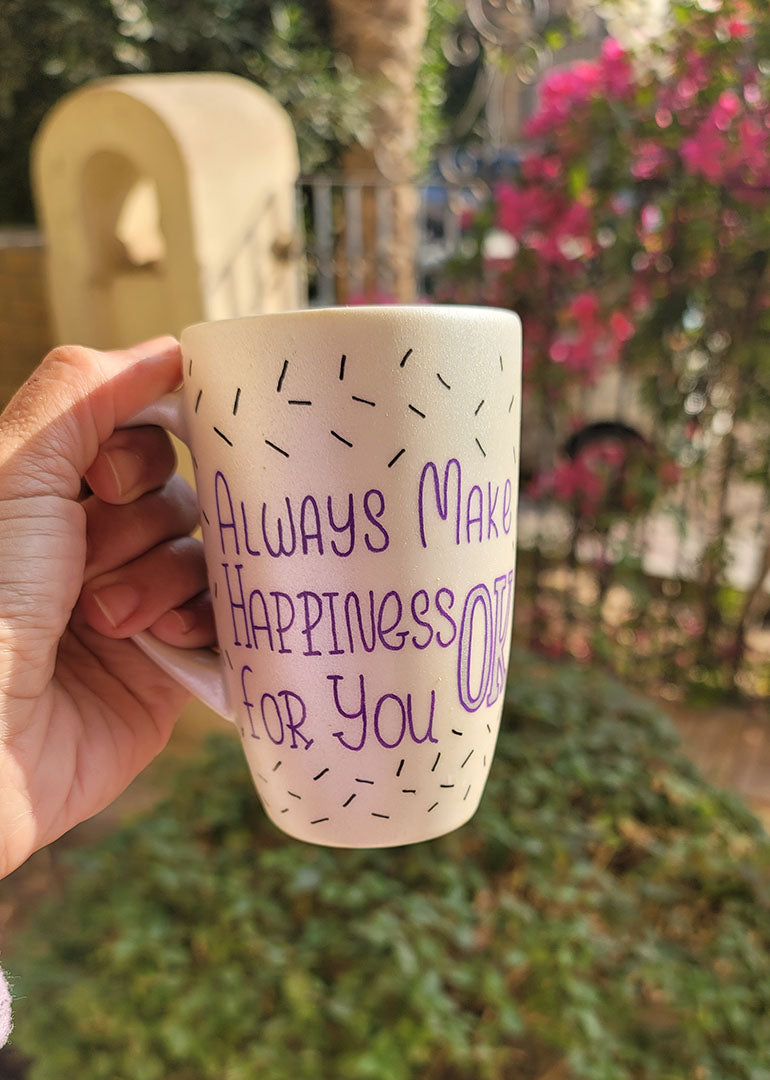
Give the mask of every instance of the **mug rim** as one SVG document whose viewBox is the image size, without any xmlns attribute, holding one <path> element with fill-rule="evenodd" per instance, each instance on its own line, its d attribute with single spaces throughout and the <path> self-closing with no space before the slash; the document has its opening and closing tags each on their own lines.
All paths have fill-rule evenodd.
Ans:
<svg viewBox="0 0 770 1080">
<path fill-rule="evenodd" d="M 180 334 L 180 340 L 190 332 L 206 327 L 218 327 L 271 319 L 323 317 L 344 315 L 348 317 L 361 315 L 386 317 L 390 315 L 399 316 L 421 312 L 444 316 L 464 317 L 470 315 L 475 317 L 498 316 L 510 317 L 520 322 L 518 314 L 510 308 L 482 305 L 413 303 L 411 304 L 387 304 L 343 305 L 289 309 L 282 311 L 264 312 L 221 319 L 202 320 L 186 326 Z"/>
</svg>

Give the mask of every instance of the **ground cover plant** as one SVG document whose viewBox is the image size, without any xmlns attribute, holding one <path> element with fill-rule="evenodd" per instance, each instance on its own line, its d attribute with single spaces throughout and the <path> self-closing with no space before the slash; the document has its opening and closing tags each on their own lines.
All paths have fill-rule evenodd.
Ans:
<svg viewBox="0 0 770 1080">
<path fill-rule="evenodd" d="M 77 1075 L 82 1080 L 244 1080 L 306 1076 L 327 1080 L 531 1080 L 766 1080 L 770 1075 L 770 842 L 759 824 L 737 800 L 711 788 L 684 759 L 664 715 L 599 672 L 547 663 L 515 652 L 499 749 L 481 809 L 471 824 L 441 840 L 396 850 L 356 852 L 316 848 L 285 839 L 264 819 L 234 739 L 220 736 L 178 778 L 168 799 L 93 847 L 76 853 L 64 891 L 36 913 L 6 962 L 15 979 L 17 1025 L 14 1044 L 32 1059 L 30 1080 Z"/>
</svg>

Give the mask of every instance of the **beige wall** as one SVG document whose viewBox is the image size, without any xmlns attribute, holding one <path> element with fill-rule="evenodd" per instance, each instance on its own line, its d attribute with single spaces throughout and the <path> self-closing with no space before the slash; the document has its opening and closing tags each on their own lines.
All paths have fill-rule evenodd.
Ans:
<svg viewBox="0 0 770 1080">
<path fill-rule="evenodd" d="M 12 394 L 53 344 L 51 326 L 46 297 L 45 274 L 45 250 L 41 235 L 33 229 L 0 229 L 0 408 L 4 407 Z"/>
</svg>

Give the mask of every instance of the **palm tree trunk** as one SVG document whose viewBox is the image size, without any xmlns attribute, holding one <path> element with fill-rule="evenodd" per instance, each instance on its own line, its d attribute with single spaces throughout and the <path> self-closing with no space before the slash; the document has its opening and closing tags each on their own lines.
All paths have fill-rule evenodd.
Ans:
<svg viewBox="0 0 770 1080">
<path fill-rule="evenodd" d="M 365 194 L 362 210 L 363 249 L 365 262 L 364 287 L 366 292 L 376 292 L 378 259 L 384 258 L 391 291 L 396 299 L 406 302 L 416 299 L 415 259 L 417 236 L 418 195 L 413 185 L 418 134 L 417 80 L 428 23 L 428 0 L 329 0 L 336 47 L 350 58 L 357 73 L 366 78 L 376 94 L 370 140 L 353 146 L 344 157 L 342 168 L 347 178 L 366 178 L 388 185 L 392 223 L 389 251 L 379 251 L 378 204 L 373 186 Z"/>
</svg>

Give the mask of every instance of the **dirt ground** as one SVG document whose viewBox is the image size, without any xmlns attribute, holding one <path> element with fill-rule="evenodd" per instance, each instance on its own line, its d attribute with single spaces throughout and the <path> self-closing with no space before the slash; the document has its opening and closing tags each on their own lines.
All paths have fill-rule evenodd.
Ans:
<svg viewBox="0 0 770 1080">
<path fill-rule="evenodd" d="M 678 704 L 662 703 L 679 731 L 685 751 L 707 778 L 716 785 L 739 794 L 770 832 L 770 704 L 757 701 L 744 706 L 719 706 L 701 710 Z"/>
</svg>

